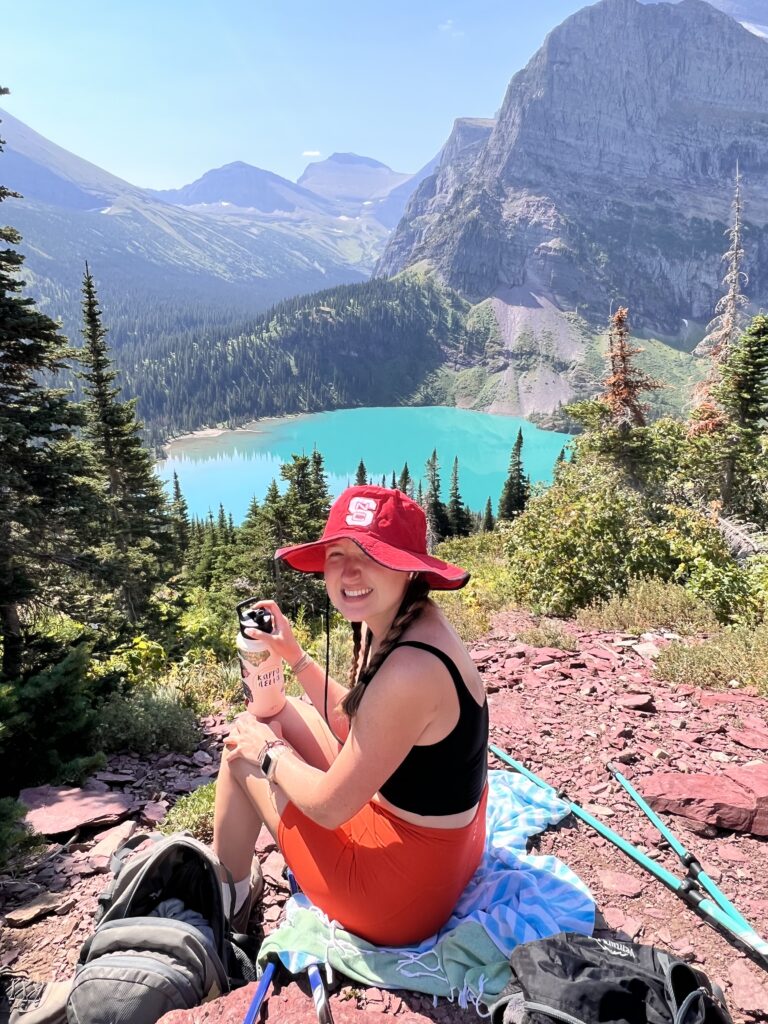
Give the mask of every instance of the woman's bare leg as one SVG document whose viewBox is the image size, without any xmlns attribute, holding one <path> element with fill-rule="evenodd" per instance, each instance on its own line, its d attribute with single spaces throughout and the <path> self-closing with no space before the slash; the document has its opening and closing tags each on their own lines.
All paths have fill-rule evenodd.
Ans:
<svg viewBox="0 0 768 1024">
<path fill-rule="evenodd" d="M 236 881 L 249 876 L 254 848 L 263 823 L 276 841 L 280 816 L 287 802 L 282 793 L 264 779 L 256 776 L 251 766 L 241 757 L 231 762 L 224 753 L 216 785 L 213 849 L 222 864 L 227 867 Z M 339 748 L 326 724 L 311 704 L 289 697 L 283 710 L 269 722 L 276 725 L 286 740 L 305 761 L 314 767 L 327 769 L 337 754 Z"/>
</svg>

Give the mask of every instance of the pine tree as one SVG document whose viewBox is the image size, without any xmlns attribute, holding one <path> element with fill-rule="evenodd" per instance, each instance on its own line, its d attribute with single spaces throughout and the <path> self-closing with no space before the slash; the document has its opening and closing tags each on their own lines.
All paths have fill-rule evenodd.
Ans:
<svg viewBox="0 0 768 1024">
<path fill-rule="evenodd" d="M 522 429 L 520 428 L 515 441 L 510 458 L 507 477 L 503 486 L 498 508 L 498 519 L 512 520 L 524 510 L 527 498 L 527 489 L 522 457 L 523 439 Z"/>
<path fill-rule="evenodd" d="M 367 470 L 363 460 L 361 459 L 357 468 L 355 479 L 355 485 L 360 486 L 366 485 L 368 482 Z"/>
<path fill-rule="evenodd" d="M 54 605 L 62 590 L 62 576 L 85 567 L 83 553 L 91 546 L 87 530 L 97 496 L 82 485 L 87 473 L 87 455 L 73 434 L 83 421 L 83 408 L 70 401 L 68 391 L 51 387 L 48 382 L 65 365 L 71 353 L 55 322 L 38 311 L 32 298 L 21 296 L 25 283 L 17 276 L 24 258 L 12 247 L 20 242 L 20 235 L 9 226 L 0 228 L 0 332 L 0 625 L 2 645 L 0 680 L 18 679 L 24 667 L 28 638 L 23 627 L 25 608 L 32 602 Z M 0 202 L 19 195 L 0 185 Z"/>
<path fill-rule="evenodd" d="M 605 390 L 601 397 L 608 409 L 613 426 L 623 430 L 633 427 L 644 427 L 646 423 L 645 414 L 648 408 L 641 403 L 640 396 L 647 391 L 660 389 L 664 386 L 637 368 L 634 357 L 643 351 L 631 345 L 629 339 L 628 311 L 627 307 L 620 307 L 612 317 L 609 335 L 609 352 L 610 372 L 603 382 Z"/>
<path fill-rule="evenodd" d="M 171 520 L 178 562 L 183 561 L 190 544 L 191 529 L 187 502 L 182 493 L 178 476 L 174 469 L 173 480 L 172 499 L 170 508 Z"/>
<path fill-rule="evenodd" d="M 409 470 L 407 462 L 405 462 L 399 477 L 397 485 L 398 489 L 412 497 L 414 493 L 414 483 Z"/>
<path fill-rule="evenodd" d="M 486 504 L 481 528 L 483 532 L 491 532 L 495 526 L 495 522 L 492 510 L 492 504 L 490 496 L 489 496 Z"/>
<path fill-rule="evenodd" d="M 459 480 L 458 457 L 456 456 L 453 463 L 449 496 L 449 500 L 447 508 L 448 532 L 450 536 L 468 536 L 471 531 L 471 516 L 464 503 L 459 491 Z"/>
<path fill-rule="evenodd" d="M 427 520 L 428 535 L 430 542 L 428 546 L 430 551 L 436 543 L 448 536 L 449 526 L 446 506 L 441 498 L 441 488 L 438 458 L 436 448 L 426 462 L 427 487 L 424 496 L 424 508 Z"/>
<path fill-rule="evenodd" d="M 85 436 L 92 444 L 100 474 L 104 482 L 109 512 L 105 523 L 104 550 L 110 573 L 117 587 L 125 616 L 132 622 L 137 621 L 146 610 L 153 586 L 165 577 L 165 561 L 172 555 L 173 533 L 162 485 L 154 470 L 152 456 L 143 445 L 135 412 L 135 401 L 121 401 L 115 382 L 117 375 L 112 367 L 93 278 L 86 263 L 83 285 L 83 347 L 79 350 L 87 416 Z"/>
<path fill-rule="evenodd" d="M 768 514 L 768 500 L 764 467 L 763 439 L 768 437 L 768 316 L 761 314 L 754 319 L 735 345 L 731 346 L 721 365 L 721 381 L 713 390 L 713 395 L 728 419 L 724 429 L 726 443 L 722 464 L 720 498 L 724 510 L 740 515 L 759 519 L 762 524 Z"/>
<path fill-rule="evenodd" d="M 726 233 L 731 244 L 722 258 L 727 264 L 727 270 L 722 282 L 727 289 L 715 307 L 715 316 L 708 326 L 706 336 L 694 350 L 696 355 L 709 355 L 716 366 L 724 361 L 739 338 L 744 327 L 745 309 L 748 303 L 741 289 L 749 281 L 743 270 L 744 252 L 742 241 L 742 225 L 743 207 L 741 195 L 741 179 L 737 163 L 732 213 L 732 224 Z M 716 383 L 716 377 L 711 379 L 711 383 Z"/>
<path fill-rule="evenodd" d="M 395 471 L 393 470 L 390 484 L 390 488 L 394 490 L 395 489 L 397 488 L 397 484 Z"/>
</svg>

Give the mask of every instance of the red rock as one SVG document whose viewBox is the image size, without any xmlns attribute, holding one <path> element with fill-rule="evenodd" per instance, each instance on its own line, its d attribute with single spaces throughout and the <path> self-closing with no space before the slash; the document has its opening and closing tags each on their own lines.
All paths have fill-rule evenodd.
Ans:
<svg viewBox="0 0 768 1024">
<path fill-rule="evenodd" d="M 752 1014 L 768 1012 L 768 984 L 758 972 L 743 960 L 734 960 L 729 967 L 729 978 L 731 985 L 730 997 L 734 1004 L 741 1010 Z"/>
<path fill-rule="evenodd" d="M 614 930 L 618 930 L 622 928 L 625 920 L 625 915 L 622 908 L 611 906 L 601 908 L 602 916 L 610 929 Z"/>
<path fill-rule="evenodd" d="M 150 801 L 146 803 L 142 809 L 141 816 L 143 821 L 150 825 L 154 825 L 162 821 L 166 814 L 169 806 L 168 801 L 164 800 L 158 801 Z"/>
<path fill-rule="evenodd" d="M 646 883 L 626 873 L 609 870 L 598 870 L 597 875 L 604 889 L 609 892 L 616 893 L 632 898 L 639 896 L 643 891 Z"/>
<path fill-rule="evenodd" d="M 591 647 L 581 652 L 582 656 L 589 656 L 603 661 L 612 662 L 615 660 L 616 656 L 613 652 L 599 647 Z"/>
<path fill-rule="evenodd" d="M 634 710 L 652 711 L 656 710 L 653 697 L 650 693 L 634 693 L 619 697 L 615 702 L 615 705 L 622 708 Z"/>
<path fill-rule="evenodd" d="M 477 665 L 481 664 L 489 660 L 498 653 L 496 649 L 474 649 L 470 651 L 470 656 L 473 662 Z"/>
<path fill-rule="evenodd" d="M 90 858 L 99 857 L 110 857 L 118 848 L 124 842 L 133 834 L 137 826 L 135 821 L 130 820 L 100 833 L 95 838 L 99 841 L 88 852 Z"/>
<path fill-rule="evenodd" d="M 112 792 L 102 793 L 76 788 L 60 788 L 49 786 L 41 786 L 22 790 L 18 798 L 29 810 L 25 820 L 30 827 L 44 835 L 55 835 L 72 831 L 86 824 L 111 824 L 126 816 L 134 807 L 133 800 L 125 795 Z"/>
<path fill-rule="evenodd" d="M 158 1024 L 242 1024 L 256 988 L 256 984 L 252 983 L 201 1007 L 186 1011 L 178 1010 L 170 1012 L 159 1019 Z M 269 991 L 264 1017 L 282 1024 L 308 1024 L 316 1018 L 310 997 L 294 983 L 289 983 L 284 988 Z M 330 999 L 335 1024 L 361 1024 L 367 1014 L 358 1008 L 355 999 L 342 999 L 335 995 Z M 397 1014 L 398 1024 L 426 1024 L 427 1019 L 422 1014 L 407 1011 Z M 366 997 L 370 997 L 375 990 L 366 990 Z M 432 1002 L 430 997 L 427 1002 L 431 1011 Z"/>
<path fill-rule="evenodd" d="M 740 785 L 748 792 L 755 802 L 755 813 L 749 830 L 755 835 L 768 836 L 768 763 L 759 763 L 739 767 L 730 765 L 725 771 L 725 775 Z"/>
<path fill-rule="evenodd" d="M 761 704 L 760 700 L 752 695 L 733 691 L 700 691 L 698 698 L 699 705 L 703 709 L 708 709 L 726 705 L 744 704 L 746 703 Z"/>
<path fill-rule="evenodd" d="M 756 810 L 755 799 L 740 785 L 723 775 L 666 773 L 662 772 L 643 777 L 640 788 L 641 794 L 654 810 L 667 812 L 700 822 L 731 830 L 745 832 L 751 829 Z"/>
<path fill-rule="evenodd" d="M 716 848 L 719 856 L 724 860 L 736 863 L 745 863 L 750 860 L 749 856 L 739 847 L 731 843 L 718 843 Z"/>
<path fill-rule="evenodd" d="M 730 730 L 728 737 L 737 743 L 750 749 L 754 749 L 764 751 L 768 751 L 768 729 L 762 728 L 749 727 L 739 730 Z"/>
</svg>

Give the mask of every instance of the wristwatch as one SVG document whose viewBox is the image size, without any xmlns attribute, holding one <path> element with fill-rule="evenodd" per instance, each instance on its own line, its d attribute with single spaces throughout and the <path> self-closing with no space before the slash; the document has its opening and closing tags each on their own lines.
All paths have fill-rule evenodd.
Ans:
<svg viewBox="0 0 768 1024">
<path fill-rule="evenodd" d="M 277 760 L 290 747 L 282 740 L 274 740 L 267 742 L 260 752 L 258 759 L 259 766 L 263 774 L 269 781 L 273 781 Z"/>
</svg>

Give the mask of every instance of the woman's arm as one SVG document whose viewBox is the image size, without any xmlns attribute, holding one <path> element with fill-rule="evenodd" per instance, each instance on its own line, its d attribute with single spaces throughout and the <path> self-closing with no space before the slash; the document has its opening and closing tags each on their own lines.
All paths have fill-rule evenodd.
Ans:
<svg viewBox="0 0 768 1024">
<path fill-rule="evenodd" d="M 347 692 L 346 688 L 330 677 L 328 682 L 327 719 L 325 712 L 325 671 L 313 659 L 308 658 L 296 674 L 297 679 L 315 708 L 328 723 L 337 737 L 343 742 L 348 735 L 349 723 L 345 714 L 337 709 Z M 303 660 L 304 652 L 296 639 L 290 622 L 282 612 L 275 601 L 266 600 L 255 603 L 254 607 L 260 607 L 269 611 L 272 616 L 274 625 L 273 633 L 263 633 L 255 629 L 249 631 L 250 635 L 264 641 L 270 649 L 280 656 L 290 666 L 295 666 Z"/>
<path fill-rule="evenodd" d="M 310 658 L 295 676 L 315 708 L 326 721 L 337 738 L 343 743 L 349 734 L 349 720 L 344 712 L 339 707 L 348 690 L 329 676 L 328 683 L 327 708 L 327 716 L 325 705 L 325 670 L 316 662 Z"/>
<path fill-rule="evenodd" d="M 273 781 L 302 812 L 322 826 L 333 829 L 347 821 L 369 801 L 400 764 L 437 714 L 443 688 L 440 673 L 446 671 L 433 657 L 411 649 L 393 652 L 377 673 L 367 691 L 353 722 L 348 739 L 327 771 L 312 768 L 291 751 L 286 751 L 277 760 Z M 263 742 L 262 730 L 269 727 L 244 721 L 242 731 L 245 738 L 236 746 L 237 755 L 252 761 L 256 758 Z M 246 742 L 249 731 L 258 734 L 258 744 Z"/>
</svg>

